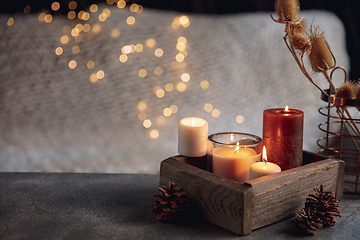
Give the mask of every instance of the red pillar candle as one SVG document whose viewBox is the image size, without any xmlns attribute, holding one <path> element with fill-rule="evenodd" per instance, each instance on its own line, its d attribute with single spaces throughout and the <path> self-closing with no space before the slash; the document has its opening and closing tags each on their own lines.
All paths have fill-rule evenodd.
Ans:
<svg viewBox="0 0 360 240">
<path fill-rule="evenodd" d="M 268 109 L 263 112 L 263 143 L 267 150 L 268 161 L 279 165 L 283 171 L 288 169 L 297 167 L 302 165 L 303 145 L 303 132 L 304 112 L 296 109 L 288 109 L 287 107 L 284 109 Z"/>
</svg>

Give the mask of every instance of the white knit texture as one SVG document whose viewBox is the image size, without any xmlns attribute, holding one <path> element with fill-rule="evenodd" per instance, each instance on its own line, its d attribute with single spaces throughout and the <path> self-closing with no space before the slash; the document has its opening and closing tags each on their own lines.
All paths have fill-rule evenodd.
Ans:
<svg viewBox="0 0 360 240">
<path fill-rule="evenodd" d="M 206 119 L 209 124 L 209 134 L 225 131 L 235 131 L 262 135 L 262 114 L 264 109 L 288 106 L 305 111 L 304 150 L 317 151 L 316 140 L 323 135 L 316 127 L 324 119 L 316 110 L 325 104 L 320 100 L 320 92 L 302 74 L 282 38 L 284 34 L 284 25 L 273 22 L 268 13 L 250 13 L 216 16 L 189 14 L 190 26 L 173 29 L 170 24 L 180 13 L 146 9 L 139 14 L 113 6 L 101 5 L 98 12 L 91 14 L 89 21 L 69 20 L 64 16 L 55 16 L 51 23 L 40 22 L 37 14 L 19 14 L 14 16 L 15 23 L 11 26 L 6 25 L 9 15 L 0 15 L 0 171 L 95 172 L 158 173 L 160 162 L 170 156 L 177 155 L 177 123 L 183 117 L 196 116 Z M 315 16 L 315 24 L 320 25 L 337 59 L 338 65 L 349 67 L 349 60 L 345 47 L 345 34 L 343 25 L 335 15 L 327 12 L 302 11 L 309 23 Z M 65 24 L 73 28 L 78 23 L 100 24 L 101 32 L 82 32 L 82 41 L 77 43 L 69 33 L 70 42 L 64 45 L 60 41 Z M 182 36 L 186 38 L 186 68 L 172 70 L 171 63 L 175 61 L 177 39 Z M 119 61 L 122 45 L 141 43 L 144 47 L 143 51 L 129 54 L 127 62 L 123 63 Z M 153 125 L 146 129 L 138 118 L 139 111 L 137 106 L 140 101 L 147 102 L 147 107 L 144 111 Z M 190 73 L 191 78 L 184 93 L 177 91 L 176 86 L 181 80 L 181 73 Z M 157 116 L 163 116 L 163 110 L 175 104 L 179 111 L 166 118 L 163 124 L 157 123 Z M 163 88 L 168 83 L 172 83 L 175 89 L 159 99 L 154 92 L 154 88 Z M 220 116 L 215 118 L 203 109 L 207 102 L 220 111 Z M 111 9 L 111 16 L 103 23 L 97 18 L 104 7 Z M 99 70 L 105 71 L 105 77 L 94 84 L 88 78 Z M 313 74 L 315 78 L 322 87 L 328 87 L 324 77 Z M 146 40 L 151 38 L 157 42 L 154 48 L 146 47 Z M 135 16 L 136 23 L 131 26 L 126 23 L 127 16 Z M 151 139 L 149 133 L 155 129 L 160 133 L 158 139 Z M 210 84 L 209 89 L 202 89 L 199 83 L 206 79 Z M 120 37 L 113 39 L 110 32 L 115 29 L 120 30 Z M 147 77 L 141 78 L 138 74 L 139 69 L 147 69 Z M 164 53 L 162 57 L 156 57 L 153 52 L 160 47 Z M 90 70 L 85 65 L 90 60 L 95 61 L 95 68 Z M 63 55 L 57 56 L 54 50 L 60 46 L 64 49 Z M 75 60 L 78 64 L 74 70 L 68 67 L 70 60 Z M 164 73 L 159 76 L 154 74 L 155 67 L 161 67 Z M 244 122 L 240 124 L 235 121 L 237 115 L 244 116 Z M 74 55 L 71 50 L 76 44 L 81 51 Z"/>
</svg>

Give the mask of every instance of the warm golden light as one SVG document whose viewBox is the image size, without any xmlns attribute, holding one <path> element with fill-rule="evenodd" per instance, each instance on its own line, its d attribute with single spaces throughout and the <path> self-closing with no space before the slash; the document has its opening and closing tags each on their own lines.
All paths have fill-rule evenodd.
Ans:
<svg viewBox="0 0 360 240">
<path fill-rule="evenodd" d="M 78 63 L 74 60 L 71 60 L 69 63 L 69 68 L 72 69 L 76 68 L 77 64 Z"/>
<path fill-rule="evenodd" d="M 143 78 L 147 75 L 147 71 L 144 69 L 140 69 L 138 73 L 139 76 Z"/>
<path fill-rule="evenodd" d="M 81 17 L 83 18 L 81 19 L 85 21 L 89 20 L 90 16 L 91 15 L 87 12 L 84 12 Z"/>
<path fill-rule="evenodd" d="M 138 5 L 139 9 L 138 8 L 137 13 L 141 13 L 143 10 L 143 6 L 142 5 Z"/>
<path fill-rule="evenodd" d="M 202 80 L 204 81 L 201 81 L 200 85 L 202 89 L 207 89 L 209 86 L 209 82 L 206 80 Z"/>
<path fill-rule="evenodd" d="M 92 69 L 96 66 L 95 65 L 94 61 L 88 61 L 87 63 L 87 67 L 88 69 Z"/>
<path fill-rule="evenodd" d="M 73 20 L 76 16 L 76 12 L 74 11 L 69 11 L 67 15 L 70 20 Z"/>
<path fill-rule="evenodd" d="M 213 109 L 211 113 L 212 117 L 216 118 L 220 116 L 220 111 L 217 109 Z"/>
<path fill-rule="evenodd" d="M 131 16 L 129 16 L 126 21 L 127 24 L 129 25 L 133 25 L 135 22 L 135 17 Z"/>
<path fill-rule="evenodd" d="M 188 26 L 189 22 L 189 18 L 188 17 L 184 15 L 185 16 L 181 16 L 179 20 L 179 21 L 182 26 Z"/>
<path fill-rule="evenodd" d="M 81 51 L 80 50 L 79 46 L 73 46 L 72 50 L 73 54 L 77 54 Z"/>
<path fill-rule="evenodd" d="M 137 52 L 141 52 L 143 49 L 143 45 L 139 43 L 135 45 L 135 51 Z"/>
<path fill-rule="evenodd" d="M 262 159 L 262 161 L 267 162 L 268 161 L 267 158 L 266 148 L 267 147 L 263 146 Z"/>
<path fill-rule="evenodd" d="M 165 93 L 165 91 L 164 90 L 160 88 L 161 89 L 157 89 L 156 91 L 156 95 L 159 99 L 160 98 L 164 97 Z"/>
<path fill-rule="evenodd" d="M 39 20 L 39 21 L 43 22 L 45 18 L 46 14 L 44 13 L 40 13 L 38 18 Z"/>
<path fill-rule="evenodd" d="M 111 34 L 112 38 L 118 38 L 120 35 L 120 31 L 117 29 L 113 29 L 115 30 L 112 30 Z"/>
<path fill-rule="evenodd" d="M 176 46 L 176 48 L 178 51 L 182 51 L 185 50 L 186 46 L 187 45 L 183 44 L 178 43 Z"/>
<path fill-rule="evenodd" d="M 101 30 L 101 26 L 98 24 L 94 24 L 92 28 L 92 31 L 95 33 L 99 33 Z"/>
<path fill-rule="evenodd" d="M 173 86 L 171 83 L 167 83 L 165 86 L 165 91 L 170 92 L 172 91 L 174 87 Z"/>
<path fill-rule="evenodd" d="M 98 16 L 98 20 L 101 22 L 102 22 L 106 21 L 107 17 L 108 16 L 104 13 L 102 13 Z"/>
<path fill-rule="evenodd" d="M 132 12 L 137 12 L 139 9 L 139 5 L 135 3 L 133 3 L 132 5 L 131 3 L 130 10 Z"/>
<path fill-rule="evenodd" d="M 173 114 L 177 112 L 178 111 L 178 107 L 176 105 L 172 105 L 171 104 L 170 109 Z"/>
<path fill-rule="evenodd" d="M 91 30 L 91 26 L 88 24 L 84 24 L 83 27 L 83 31 L 85 32 L 89 32 Z"/>
<path fill-rule="evenodd" d="M 244 119 L 245 118 L 241 115 L 238 115 L 236 118 L 236 122 L 239 124 L 243 123 Z"/>
<path fill-rule="evenodd" d="M 289 107 L 287 105 L 285 108 L 285 112 L 289 112 Z"/>
<path fill-rule="evenodd" d="M 61 55 L 63 52 L 63 48 L 61 47 L 57 47 L 55 50 L 56 55 Z"/>
<path fill-rule="evenodd" d="M 146 42 L 146 46 L 150 48 L 154 47 L 156 43 L 157 42 L 153 39 L 148 39 Z"/>
<path fill-rule="evenodd" d="M 92 4 L 90 7 L 90 12 L 94 13 L 98 11 L 98 6 L 96 4 Z"/>
<path fill-rule="evenodd" d="M 76 1 L 71 1 L 68 5 L 69 9 L 72 10 L 76 9 L 77 8 L 77 4 Z"/>
<path fill-rule="evenodd" d="M 178 20 L 174 20 L 171 25 L 173 29 L 178 29 L 181 25 L 179 21 Z"/>
<path fill-rule="evenodd" d="M 146 113 L 142 112 L 141 111 L 138 115 L 139 120 L 144 121 L 147 117 Z"/>
<path fill-rule="evenodd" d="M 213 108 L 212 104 L 208 103 L 207 102 L 204 106 L 204 110 L 207 112 L 211 112 L 213 109 Z"/>
<path fill-rule="evenodd" d="M 143 122 L 143 126 L 146 128 L 150 128 L 152 124 L 151 120 L 147 119 L 146 118 Z"/>
<path fill-rule="evenodd" d="M 96 73 L 92 73 L 90 76 L 90 80 L 92 83 L 96 83 L 98 80 L 97 75 L 96 77 Z"/>
<path fill-rule="evenodd" d="M 46 23 L 50 23 L 53 19 L 52 15 L 51 14 L 47 14 L 44 19 L 44 20 Z"/>
<path fill-rule="evenodd" d="M 84 26 L 80 23 L 76 24 L 75 28 L 79 30 L 79 32 L 83 31 Z"/>
<path fill-rule="evenodd" d="M 82 36 L 80 33 L 79 35 L 75 37 L 75 41 L 78 42 L 82 41 Z"/>
<path fill-rule="evenodd" d="M 68 36 L 64 35 L 65 36 L 62 36 L 60 40 L 62 44 L 66 44 L 70 41 L 69 40 Z"/>
<path fill-rule="evenodd" d="M 157 48 L 154 53 L 156 57 L 161 57 L 163 54 L 163 50 L 161 48 Z"/>
<path fill-rule="evenodd" d="M 78 36 L 80 32 L 79 29 L 75 28 L 74 27 L 71 31 L 71 35 L 74 37 Z"/>
<path fill-rule="evenodd" d="M 115 3 L 115 0 L 106 0 L 106 3 L 109 5 L 111 5 Z"/>
<path fill-rule="evenodd" d="M 123 63 L 124 63 L 128 60 L 128 56 L 125 54 L 121 54 L 119 58 L 119 61 Z"/>
<path fill-rule="evenodd" d="M 179 37 L 177 41 L 179 45 L 180 44 L 185 45 L 187 41 L 187 39 L 186 38 L 182 36 L 183 37 Z"/>
<path fill-rule="evenodd" d="M 53 2 L 51 5 L 51 9 L 54 11 L 56 11 L 60 9 L 60 3 L 58 2 Z"/>
<path fill-rule="evenodd" d="M 147 104 L 143 101 L 142 101 L 138 103 L 138 107 L 139 111 L 143 111 L 147 108 Z"/>
<path fill-rule="evenodd" d="M 11 17 L 10 17 L 7 22 L 8 27 L 9 26 L 12 26 L 14 23 L 14 19 Z"/>
<path fill-rule="evenodd" d="M 102 10 L 102 13 L 104 13 L 108 19 L 111 15 L 111 13 L 110 9 L 106 8 Z"/>
<path fill-rule="evenodd" d="M 100 79 L 104 78 L 105 74 L 104 71 L 100 70 L 96 73 L 97 78 Z"/>
<path fill-rule="evenodd" d="M 163 73 L 163 69 L 160 67 L 156 67 L 154 71 L 155 74 L 159 76 L 160 75 Z"/>
<path fill-rule="evenodd" d="M 150 133 L 150 137 L 153 139 L 157 139 L 159 136 L 159 132 L 156 130 L 152 130 Z"/>
<path fill-rule="evenodd" d="M 170 108 L 166 108 L 163 110 L 163 114 L 165 117 L 169 117 L 172 113 L 171 109 Z"/>
<path fill-rule="evenodd" d="M 181 80 L 184 82 L 188 82 L 190 79 L 190 75 L 187 73 L 183 73 L 181 76 Z"/>
<path fill-rule="evenodd" d="M 182 62 L 185 58 L 183 54 L 179 53 L 175 56 L 176 61 L 178 62 Z"/>
<path fill-rule="evenodd" d="M 182 82 L 178 83 L 176 87 L 179 92 L 184 92 L 186 89 L 186 84 Z"/>
<path fill-rule="evenodd" d="M 181 69 L 185 69 L 187 65 L 188 64 L 184 61 L 183 61 L 179 63 L 178 64 L 178 68 Z"/>
<path fill-rule="evenodd" d="M 126 4 L 126 1 L 124 0 L 119 0 L 117 3 L 117 7 L 121 9 L 124 8 L 125 8 Z"/>
</svg>

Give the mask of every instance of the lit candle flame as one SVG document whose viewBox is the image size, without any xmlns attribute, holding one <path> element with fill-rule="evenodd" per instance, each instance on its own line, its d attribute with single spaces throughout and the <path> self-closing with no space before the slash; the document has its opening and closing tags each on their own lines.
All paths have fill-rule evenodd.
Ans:
<svg viewBox="0 0 360 240">
<path fill-rule="evenodd" d="M 264 146 L 263 146 L 262 161 L 266 163 L 268 162 L 267 157 L 266 151 L 266 147 Z"/>
<path fill-rule="evenodd" d="M 285 112 L 289 112 L 289 107 L 287 105 L 285 108 Z"/>
<path fill-rule="evenodd" d="M 232 132 L 230 135 L 230 141 L 233 141 L 234 140 L 234 136 Z"/>
<path fill-rule="evenodd" d="M 195 127 L 195 119 L 193 118 L 191 123 L 193 127 L 194 125 Z"/>
<path fill-rule="evenodd" d="M 239 144 L 239 142 L 237 142 L 237 144 L 235 145 L 237 145 L 235 149 L 234 154 L 236 154 L 236 152 L 240 149 Z"/>
</svg>

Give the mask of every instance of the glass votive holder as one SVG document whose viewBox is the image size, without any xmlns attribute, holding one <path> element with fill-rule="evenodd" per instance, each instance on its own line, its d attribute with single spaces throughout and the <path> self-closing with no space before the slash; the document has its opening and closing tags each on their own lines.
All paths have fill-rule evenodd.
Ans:
<svg viewBox="0 0 360 240">
<path fill-rule="evenodd" d="M 208 137 L 208 171 L 212 172 L 218 175 L 225 177 L 243 184 L 245 181 L 249 180 L 249 173 L 251 164 L 261 160 L 262 150 L 262 139 L 255 135 L 245 133 L 233 132 L 214 133 Z"/>
</svg>

